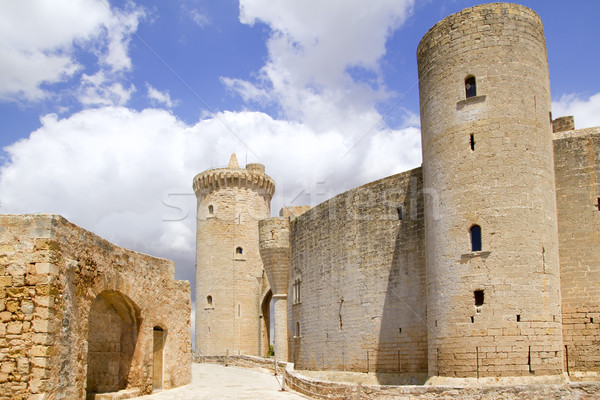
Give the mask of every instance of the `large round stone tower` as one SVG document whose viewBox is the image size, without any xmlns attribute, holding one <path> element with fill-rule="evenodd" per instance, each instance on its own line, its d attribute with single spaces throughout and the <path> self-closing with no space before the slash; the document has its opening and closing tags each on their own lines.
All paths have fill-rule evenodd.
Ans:
<svg viewBox="0 0 600 400">
<path fill-rule="evenodd" d="M 553 375 L 562 373 L 563 364 L 556 206 L 550 112 L 550 91 L 547 57 L 542 23 L 537 14 L 528 8 L 513 4 L 495 3 L 472 7 L 450 16 L 435 25 L 421 40 L 417 52 L 419 74 L 426 229 L 428 361 L 430 375 L 463 377 Z"/>
<path fill-rule="evenodd" d="M 199 174 L 193 179 L 193 186 L 197 199 L 196 313 L 196 351 L 203 355 L 221 355 L 234 354 L 261 355 L 261 323 L 260 318 L 261 310 L 260 303 L 263 267 L 259 252 L 258 221 L 270 217 L 270 202 L 275 189 L 274 181 L 266 175 L 264 166 L 260 164 L 248 164 L 245 169 L 239 167 L 234 153 L 227 168 L 212 169 Z"/>
</svg>

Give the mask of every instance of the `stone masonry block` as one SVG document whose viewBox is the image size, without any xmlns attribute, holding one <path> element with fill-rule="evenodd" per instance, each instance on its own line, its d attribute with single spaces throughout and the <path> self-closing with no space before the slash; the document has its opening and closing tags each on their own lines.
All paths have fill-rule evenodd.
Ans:
<svg viewBox="0 0 600 400">
<path fill-rule="evenodd" d="M 59 269 L 57 265 L 52 263 L 44 262 L 37 262 L 39 263 L 35 263 L 35 267 L 36 273 L 41 274 L 46 274 L 57 275 L 59 271 Z"/>
</svg>

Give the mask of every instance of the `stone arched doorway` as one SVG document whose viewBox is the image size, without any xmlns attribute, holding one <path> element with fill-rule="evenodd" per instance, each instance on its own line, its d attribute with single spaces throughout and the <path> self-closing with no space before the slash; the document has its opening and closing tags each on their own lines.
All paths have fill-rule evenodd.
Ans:
<svg viewBox="0 0 600 400">
<path fill-rule="evenodd" d="M 140 326 L 140 311 L 133 301 L 123 294 L 116 291 L 103 291 L 93 301 L 90 310 L 88 328 L 87 381 L 87 396 L 97 393 L 104 393 L 115 392 L 126 388 Z"/>
</svg>

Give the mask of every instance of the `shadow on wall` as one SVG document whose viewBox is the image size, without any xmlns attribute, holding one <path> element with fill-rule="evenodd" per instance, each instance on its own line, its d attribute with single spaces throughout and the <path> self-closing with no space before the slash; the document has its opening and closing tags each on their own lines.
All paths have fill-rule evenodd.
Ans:
<svg viewBox="0 0 600 400">
<path fill-rule="evenodd" d="M 378 347 L 370 351 L 368 359 L 369 372 L 375 372 L 379 383 L 387 385 L 416 384 L 423 384 L 427 378 L 427 334 L 426 299 L 424 210 L 422 183 L 422 168 L 411 170 L 406 182 L 405 196 L 399 209 L 393 257 L 389 272 L 382 316 Z"/>
<path fill-rule="evenodd" d="M 140 310 L 134 302 L 122 293 L 115 291 L 104 291 L 98 295 L 91 305 L 89 317 L 87 369 L 87 396 L 93 398 L 93 394 L 100 393 L 116 392 L 126 388 L 131 367 L 140 326 Z"/>
</svg>

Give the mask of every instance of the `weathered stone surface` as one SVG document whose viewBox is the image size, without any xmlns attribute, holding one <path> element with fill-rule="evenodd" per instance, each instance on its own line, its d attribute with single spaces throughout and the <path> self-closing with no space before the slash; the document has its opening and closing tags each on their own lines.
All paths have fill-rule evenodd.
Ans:
<svg viewBox="0 0 600 400">
<path fill-rule="evenodd" d="M 152 391 L 153 331 L 157 326 L 169 333 L 164 350 L 164 365 L 171 373 L 159 378 L 164 389 L 187 384 L 190 378 L 190 292 L 188 282 L 173 281 L 174 263 L 117 247 L 57 216 L 49 215 L 31 215 L 17 216 L 1 215 L 0 220 L 0 243 L 4 251 L 11 251 L 11 264 L 0 272 L 1 301 L 3 309 L 0 313 L 0 400 L 55 398 L 86 399 L 86 389 L 116 391 L 119 383 L 142 394 Z M 123 380 L 97 385 L 115 366 L 109 362 L 97 364 L 97 360 L 104 361 L 117 361 L 117 372 Z M 113 311 L 112 318 L 104 319 L 107 314 L 93 309 L 92 304 L 104 304 Z M 113 360 L 111 354 L 118 356 Z"/>
<path fill-rule="evenodd" d="M 252 163 L 245 168 L 240 168 L 233 154 L 228 167 L 210 170 L 200 173 L 194 178 L 193 186 L 197 199 L 196 314 L 196 350 L 203 355 L 247 354 L 252 355 L 266 355 L 269 347 L 269 289 L 259 252 L 258 237 L 258 220 L 270 217 L 270 202 L 275 189 L 273 180 L 264 173 L 264 166 Z"/>
<path fill-rule="evenodd" d="M 273 267 L 285 264 L 285 246 L 273 246 L 278 229 L 263 229 L 275 219 L 262 220 L 260 234 L 263 261 L 274 292 L 288 293 L 288 330 L 290 358 L 299 368 L 406 373 L 437 377 L 436 383 L 446 379 L 522 379 L 521 384 L 547 375 L 560 380 L 564 371 L 573 379 L 598 379 L 600 366 L 600 211 L 600 128 L 575 130 L 572 116 L 551 120 L 548 68 L 544 34 L 538 14 L 517 4 L 495 3 L 468 8 L 439 22 L 424 36 L 417 50 L 420 90 L 423 167 L 350 190 L 296 217 L 293 209 L 284 212 L 291 217 L 288 272 Z M 288 278 L 288 291 L 277 289 L 283 276 Z"/>
<path fill-rule="evenodd" d="M 291 360 L 299 369 L 322 370 L 342 370 L 387 373 L 421 374 L 427 371 L 427 331 L 425 323 L 425 271 L 422 174 L 420 168 L 361 186 L 339 195 L 309 210 L 290 223 L 290 273 L 288 287 L 288 332 Z"/>
<path fill-rule="evenodd" d="M 556 204 L 550 112 L 550 93 L 547 58 L 543 28 L 539 16 L 528 8 L 516 4 L 494 3 L 469 8 L 448 17 L 436 24 L 422 39 L 417 50 L 422 128 L 423 176 L 425 191 L 425 217 L 427 276 L 428 367 L 430 375 L 462 377 L 556 375 L 563 372 L 563 353 L 560 304 L 560 280 Z M 470 229 L 479 228 L 481 247 L 472 248 Z M 471 98 L 466 88 L 469 77 L 476 83 L 476 92 Z M 475 355 L 473 359 L 456 355 Z"/>
<path fill-rule="evenodd" d="M 597 178 L 600 174 L 600 127 L 566 131 L 555 131 L 554 156 L 556 173 L 561 282 L 563 328 L 563 339 L 565 347 L 565 369 L 573 376 L 577 376 L 581 379 L 590 374 L 596 377 L 600 371 L 600 280 L 600 246 L 598 246 L 598 226 L 600 226 L 600 182 Z"/>
</svg>

